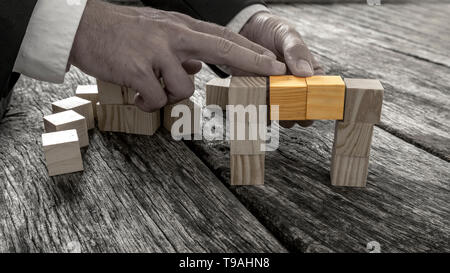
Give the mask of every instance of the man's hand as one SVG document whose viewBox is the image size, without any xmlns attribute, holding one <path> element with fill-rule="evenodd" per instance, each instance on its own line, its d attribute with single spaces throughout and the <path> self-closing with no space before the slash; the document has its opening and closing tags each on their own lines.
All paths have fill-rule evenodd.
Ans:
<svg viewBox="0 0 450 273">
<path fill-rule="evenodd" d="M 261 45 L 275 53 L 278 59 L 287 64 L 289 72 L 296 76 L 305 77 L 324 74 L 323 70 L 310 51 L 295 28 L 280 18 L 269 13 L 263 12 L 254 15 L 246 24 L 242 29 L 240 33 L 250 40 Z M 280 124 L 284 127 L 290 128 L 296 123 L 293 121 L 281 121 Z M 300 125 L 305 127 L 312 125 L 313 121 L 297 121 Z M 239 74 L 242 72 L 234 70 L 235 74 Z"/>
<path fill-rule="evenodd" d="M 201 67 L 200 61 L 223 65 L 261 75 L 281 75 L 287 73 L 285 64 L 277 60 L 273 53 L 261 46 L 220 26 L 196 20 L 186 15 L 147 8 L 122 7 L 98 1 L 89 0 L 79 26 L 70 56 L 69 62 L 87 73 L 100 79 L 133 88 L 138 92 L 135 103 L 141 109 L 149 112 L 154 111 L 169 103 L 173 103 L 189 97 L 194 93 L 194 86 L 188 75 L 198 72 Z M 162 76 L 165 84 L 165 90 L 161 86 L 159 80 Z"/>
</svg>

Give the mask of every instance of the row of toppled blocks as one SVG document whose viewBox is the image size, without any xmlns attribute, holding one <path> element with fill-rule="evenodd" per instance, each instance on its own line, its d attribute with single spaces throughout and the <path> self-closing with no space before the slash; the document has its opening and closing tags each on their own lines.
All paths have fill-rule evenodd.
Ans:
<svg viewBox="0 0 450 273">
<path fill-rule="evenodd" d="M 80 148 L 88 147 L 89 143 L 88 130 L 95 128 L 96 120 L 99 131 L 118 132 L 141 135 L 153 135 L 161 124 L 170 131 L 175 118 L 171 116 L 171 110 L 176 105 L 182 104 L 192 108 L 200 108 L 190 98 L 175 104 L 166 106 L 160 111 L 149 113 L 141 111 L 134 104 L 134 99 L 136 92 L 132 89 L 98 80 L 96 85 L 84 85 L 78 86 L 74 96 L 52 103 L 53 114 L 44 117 L 44 126 L 45 132 L 42 136 L 42 143 L 48 172 L 50 176 L 82 171 L 83 165 Z"/>
<path fill-rule="evenodd" d="M 332 150 L 330 174 L 332 185 L 339 186 L 351 186 L 362 187 L 366 185 L 371 144 L 374 124 L 380 122 L 384 90 L 379 80 L 363 79 L 343 79 L 338 76 L 316 76 L 303 78 L 286 75 L 287 76 L 257 77 L 234 77 L 230 79 L 214 79 L 207 84 L 206 92 L 206 104 L 223 106 L 230 105 L 278 105 L 278 110 L 275 116 L 271 110 L 271 119 L 277 116 L 276 120 L 336 120 L 334 142 Z M 260 185 L 264 183 L 264 152 L 254 147 L 261 147 L 262 140 L 232 140 L 230 144 L 230 184 L 235 185 Z"/>
</svg>

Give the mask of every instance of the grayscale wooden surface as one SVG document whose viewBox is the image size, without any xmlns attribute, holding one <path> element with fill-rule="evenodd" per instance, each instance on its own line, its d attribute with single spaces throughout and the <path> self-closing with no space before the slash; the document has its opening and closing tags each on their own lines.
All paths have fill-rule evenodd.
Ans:
<svg viewBox="0 0 450 273">
<path fill-rule="evenodd" d="M 50 102 L 73 95 L 77 84 L 91 84 L 94 80 L 73 67 L 63 85 L 48 84 L 22 77 L 15 90 L 10 112 L 0 125 L 0 252 L 44 252 L 52 251 L 75 252 L 118 252 L 123 251 L 156 252 L 366 252 L 367 243 L 373 241 L 380 243 L 382 252 L 450 251 L 450 50 L 449 3 L 422 3 L 417 0 L 403 4 L 383 4 L 380 8 L 351 3 L 330 5 L 299 4 L 271 6 L 273 12 L 291 20 L 303 35 L 305 41 L 329 74 L 380 79 L 386 91 L 381 124 L 375 128 L 367 188 L 361 189 L 331 187 L 329 176 L 330 157 L 334 122 L 317 122 L 310 128 L 280 129 L 280 149 L 266 154 L 266 186 L 229 186 L 229 145 L 225 142 L 188 141 L 175 143 L 163 128 L 155 136 L 135 136 L 94 131 L 90 133 L 91 145 L 83 153 L 85 172 L 48 178 L 39 139 L 43 129 L 42 117 L 51 111 Z M 205 83 L 215 75 L 205 68 L 196 78 L 196 102 L 204 104 Z"/>
</svg>

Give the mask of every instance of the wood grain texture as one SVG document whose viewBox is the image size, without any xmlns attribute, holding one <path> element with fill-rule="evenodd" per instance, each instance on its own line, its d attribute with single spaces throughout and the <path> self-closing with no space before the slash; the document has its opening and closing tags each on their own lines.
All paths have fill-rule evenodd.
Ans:
<svg viewBox="0 0 450 273">
<path fill-rule="evenodd" d="M 107 104 L 134 105 L 134 97 L 136 93 L 134 89 L 107 82 L 97 79 L 98 93 L 99 93 L 98 100 L 101 104 Z"/>
<path fill-rule="evenodd" d="M 345 91 L 345 84 L 340 76 L 313 76 L 306 78 L 307 88 L 306 119 L 311 120 L 342 120 L 344 113 Z"/>
<path fill-rule="evenodd" d="M 450 160 L 450 98 L 448 76 L 450 72 L 450 56 L 447 45 L 450 41 L 450 31 L 443 23 L 448 17 L 445 11 L 450 8 L 450 3 L 439 3 L 417 2 L 413 4 L 404 4 L 400 5 L 386 4 L 376 7 L 359 4 L 351 4 L 327 6 L 323 5 L 312 5 L 272 6 L 273 13 L 289 20 L 300 31 L 305 42 L 325 69 L 327 74 L 341 75 L 345 78 L 379 78 L 385 88 L 382 119 L 380 127 L 399 137 L 448 161 Z M 397 63 L 396 69 L 389 64 Z M 318 20 L 318 18 L 327 18 L 327 20 Z M 340 31 L 335 31 L 338 24 Z M 298 17 L 299 12 L 302 16 Z"/>
<path fill-rule="evenodd" d="M 383 100 L 384 89 L 378 80 L 368 79 L 357 79 L 345 78 L 344 80 L 346 87 L 344 119 L 343 121 L 347 123 L 352 122 L 359 122 L 375 124 L 380 123 Z"/>
<path fill-rule="evenodd" d="M 160 112 L 158 111 L 151 113 L 144 112 L 133 105 L 106 105 L 98 103 L 97 105 L 98 127 L 101 131 L 121 132 L 130 134 L 149 135 L 153 135 L 160 126 Z"/>
<path fill-rule="evenodd" d="M 190 114 L 190 134 L 186 134 L 174 131 L 171 137 L 180 138 L 182 137 L 187 138 L 191 138 L 191 135 L 201 135 L 201 117 L 200 113 L 202 108 L 194 102 L 191 98 L 189 98 L 175 104 L 165 106 L 162 110 L 163 114 L 163 125 L 168 131 L 172 133 L 172 126 L 175 122 L 177 120 L 182 117 L 171 117 L 172 109 L 177 105 L 185 105 L 189 108 Z"/>
<path fill-rule="evenodd" d="M 86 121 L 85 117 L 72 110 L 69 110 L 46 116 L 43 117 L 45 131 L 47 133 L 67 130 L 71 129 L 75 129 L 78 136 L 78 140 L 80 147 L 85 147 L 89 145 L 89 139 Z"/>
<path fill-rule="evenodd" d="M 354 156 L 340 155 L 336 153 L 332 153 L 330 172 L 331 184 L 334 186 L 362 187 L 365 187 L 368 173 L 369 161 L 369 157 L 362 157 Z"/>
<path fill-rule="evenodd" d="M 306 114 L 307 87 L 305 78 L 296 77 L 294 76 L 286 75 L 284 76 L 273 76 L 269 77 L 270 92 L 270 105 L 279 105 L 279 120 L 306 120 Z M 271 117 L 271 121 L 275 118 Z"/>
<path fill-rule="evenodd" d="M 417 147 L 378 127 L 374 127 L 374 133 L 366 188 L 335 187 L 331 185 L 330 174 L 330 163 L 335 124 L 331 121 L 318 121 L 312 127 L 304 128 L 297 126 L 291 129 L 280 128 L 279 149 L 266 154 L 265 165 L 265 187 L 229 187 L 233 192 L 271 231 L 289 250 L 297 252 L 367 252 L 366 246 L 369 241 L 376 241 L 380 243 L 382 252 L 410 252 L 449 251 L 450 226 L 448 200 L 450 193 L 450 185 L 447 178 L 450 174 L 450 164 L 443 160 Z M 185 142 L 214 172 L 225 184 L 229 184 L 230 170 L 227 161 L 229 157 L 229 145 L 225 142 L 197 142 Z M 215 76 L 208 72 L 203 72 L 197 76 L 197 84 L 201 86 Z M 384 109 L 384 116 L 392 114 L 392 110 Z M 367 63 L 367 70 L 372 66 Z M 200 97 L 202 92 L 196 93 Z"/>
<path fill-rule="evenodd" d="M 54 113 L 57 113 L 69 110 L 72 110 L 85 117 L 87 125 L 88 130 L 95 128 L 95 122 L 92 105 L 93 104 L 89 101 L 75 96 L 56 101 L 51 104 Z"/>
<path fill-rule="evenodd" d="M 370 150 L 372 139 L 373 129 L 374 125 L 367 123 L 347 123 L 336 120 L 335 131 L 333 146 L 333 153 L 338 155 L 349 156 L 368 157 L 370 154 Z"/>
<path fill-rule="evenodd" d="M 62 85 L 44 83 L 22 76 L 15 90 L 10 111 L 0 123 L 0 218 L 0 252 L 73 252 L 73 245 L 79 245 L 80 252 L 286 252 L 285 248 L 268 231 L 182 142 L 171 141 L 170 136 L 164 129 L 151 136 L 143 136 L 103 133 L 95 129 L 90 132 L 90 146 L 82 155 L 85 172 L 49 178 L 47 172 L 39 138 L 43 132 L 42 117 L 51 113 L 50 103 L 73 94 L 78 84 L 91 84 L 96 80 L 88 77 L 73 67 Z"/>
<path fill-rule="evenodd" d="M 75 93 L 76 96 L 87 100 L 91 101 L 91 103 L 93 108 L 94 118 L 96 119 L 97 117 L 96 104 L 98 101 L 98 90 L 97 85 L 79 85 L 76 90 Z"/>
<path fill-rule="evenodd" d="M 53 176 L 81 171 L 83 170 L 83 165 L 81 156 L 79 140 L 75 129 L 42 134 L 42 143 L 45 160 L 49 176 Z"/>
<path fill-rule="evenodd" d="M 266 105 L 267 83 L 267 78 L 263 77 L 232 77 L 228 94 L 228 101 L 230 105 L 236 106 L 240 105 L 244 107 L 253 106 L 255 111 L 254 121 L 250 117 L 251 113 L 247 114 L 244 108 L 236 110 L 234 114 L 229 111 L 230 119 L 234 123 L 229 125 L 234 127 L 234 133 L 230 137 L 230 151 L 231 155 L 230 162 L 230 181 L 231 185 L 260 185 L 264 184 L 264 151 L 261 150 L 261 145 L 264 143 L 263 138 L 259 133 L 258 127 L 262 117 L 259 114 L 259 106 Z M 240 134 L 237 130 L 246 130 L 240 135 L 244 138 L 239 140 Z M 256 128 L 256 134 L 251 128 Z M 264 117 L 266 119 L 266 112 Z"/>
<path fill-rule="evenodd" d="M 230 78 L 223 79 L 221 78 L 213 78 L 213 79 L 209 81 L 206 85 L 206 105 L 219 105 L 224 111 L 226 108 L 227 103 L 228 105 L 228 93 L 230 82 Z"/>
<path fill-rule="evenodd" d="M 252 154 L 248 155 L 244 154 L 230 154 L 230 185 L 264 185 L 265 154 Z"/>
</svg>

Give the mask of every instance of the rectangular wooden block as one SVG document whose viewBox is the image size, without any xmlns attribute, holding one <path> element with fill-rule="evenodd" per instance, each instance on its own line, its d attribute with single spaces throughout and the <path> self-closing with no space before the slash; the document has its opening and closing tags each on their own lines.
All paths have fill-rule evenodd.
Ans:
<svg viewBox="0 0 450 273">
<path fill-rule="evenodd" d="M 314 76 L 306 78 L 307 88 L 307 101 L 306 120 L 342 120 L 344 113 L 345 89 L 345 84 L 340 76 Z"/>
<path fill-rule="evenodd" d="M 89 138 L 88 134 L 86 121 L 85 117 L 72 110 L 61 112 L 55 114 L 49 115 L 44 117 L 44 122 L 45 132 L 49 133 L 52 132 L 63 131 L 72 129 L 76 130 L 80 146 L 80 147 L 84 147 L 89 145 Z"/>
<path fill-rule="evenodd" d="M 250 155 L 230 154 L 230 185 L 264 185 L 265 154 L 254 155 Z"/>
<path fill-rule="evenodd" d="M 92 130 L 95 126 L 94 114 L 93 111 L 92 104 L 90 101 L 75 96 L 60 100 L 52 103 L 52 109 L 54 113 L 57 113 L 69 110 L 73 110 L 86 118 L 87 128 Z"/>
<path fill-rule="evenodd" d="M 98 101 L 98 92 L 97 85 L 79 85 L 76 90 L 75 95 L 80 98 L 91 101 L 92 106 L 93 108 L 94 118 L 97 118 L 96 113 L 96 104 Z"/>
<path fill-rule="evenodd" d="M 352 156 L 338 155 L 333 153 L 332 156 L 331 177 L 331 181 L 333 186 L 365 187 L 367 178 L 368 172 L 369 157 L 360 157 Z"/>
<path fill-rule="evenodd" d="M 230 87 L 228 94 L 229 96 L 228 100 L 230 105 L 242 105 L 243 107 L 254 106 L 257 114 L 255 122 L 251 122 L 249 114 L 242 111 L 235 114 L 229 111 L 230 116 L 229 118 L 234 120 L 234 134 L 230 136 L 230 154 L 265 154 L 260 148 L 264 141 L 260 140 L 266 136 L 264 135 L 260 135 L 258 128 L 259 123 L 263 117 L 259 117 L 259 106 L 266 105 L 267 87 L 267 79 L 263 77 L 232 77 Z M 245 130 L 243 139 L 239 141 L 238 132 L 238 127 Z M 251 125 L 256 129 L 257 133 L 254 135 L 250 129 Z"/>
<path fill-rule="evenodd" d="M 74 172 L 83 171 L 83 166 L 77 133 L 75 129 L 42 134 L 42 142 L 44 154 L 48 171 L 50 176 L 70 173 Z"/>
<path fill-rule="evenodd" d="M 380 121 L 383 101 L 384 90 L 380 82 L 381 81 L 370 79 L 354 79 L 346 78 L 344 80 L 346 87 L 345 103 L 344 122 L 358 122 L 375 124 Z"/>
<path fill-rule="evenodd" d="M 351 156 L 368 157 L 370 154 L 370 150 L 373 132 L 373 125 L 368 123 L 347 123 L 336 120 L 334 141 L 333 152 L 339 155 Z"/>
<path fill-rule="evenodd" d="M 120 132 L 132 134 L 149 135 L 153 135 L 160 126 L 160 112 L 158 111 L 151 113 L 144 112 L 133 105 L 104 105 L 97 102 L 97 108 L 98 124 L 99 130 L 104 131 Z"/>
<path fill-rule="evenodd" d="M 127 104 L 134 105 L 134 99 L 136 92 L 134 89 L 122 86 L 107 82 L 97 79 L 97 83 L 99 95 L 98 100 L 101 104 Z"/>
<path fill-rule="evenodd" d="M 272 76 L 269 78 L 270 84 L 270 105 L 279 105 L 279 120 L 306 120 L 306 114 L 307 92 L 307 86 L 305 78 L 297 77 L 290 75 L 286 75 L 282 76 Z M 273 116 L 270 120 L 274 120 Z"/>
<path fill-rule="evenodd" d="M 206 106 L 211 105 L 216 105 L 220 106 L 223 110 L 225 110 L 228 103 L 228 93 L 230 82 L 231 79 L 229 78 L 224 79 L 220 78 L 214 78 L 206 84 Z"/>
<path fill-rule="evenodd" d="M 175 104 L 170 105 L 166 105 L 163 109 L 163 126 L 170 132 L 171 132 L 173 137 L 177 139 L 182 138 L 190 139 L 189 137 L 192 135 L 201 135 L 201 107 L 194 102 L 191 97 Z M 172 126 L 177 120 L 181 118 L 181 113 L 179 117 L 173 117 L 171 116 L 173 108 L 178 105 L 185 105 L 189 108 L 190 116 L 190 134 L 176 131 L 172 132 Z M 186 129 L 182 128 L 183 132 Z"/>
</svg>

